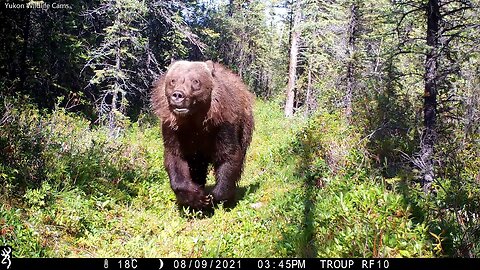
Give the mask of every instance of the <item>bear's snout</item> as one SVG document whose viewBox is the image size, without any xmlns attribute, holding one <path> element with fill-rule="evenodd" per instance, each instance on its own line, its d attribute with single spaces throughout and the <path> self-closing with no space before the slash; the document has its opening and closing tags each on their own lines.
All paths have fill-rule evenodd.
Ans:
<svg viewBox="0 0 480 270">
<path fill-rule="evenodd" d="M 172 103 L 172 104 L 177 105 L 181 104 L 184 101 L 185 97 L 185 93 L 182 91 L 177 90 L 173 92 L 170 98 Z"/>
</svg>

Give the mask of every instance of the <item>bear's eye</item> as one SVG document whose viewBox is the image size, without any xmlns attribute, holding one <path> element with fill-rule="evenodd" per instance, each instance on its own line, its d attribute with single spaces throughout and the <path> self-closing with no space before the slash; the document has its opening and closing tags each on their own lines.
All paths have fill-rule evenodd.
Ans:
<svg viewBox="0 0 480 270">
<path fill-rule="evenodd" d="M 199 84 L 199 80 L 195 79 L 194 78 L 192 82 L 194 85 L 198 85 Z"/>
<path fill-rule="evenodd" d="M 170 84 L 173 85 L 177 82 L 176 81 L 175 79 L 171 79 Z"/>
</svg>

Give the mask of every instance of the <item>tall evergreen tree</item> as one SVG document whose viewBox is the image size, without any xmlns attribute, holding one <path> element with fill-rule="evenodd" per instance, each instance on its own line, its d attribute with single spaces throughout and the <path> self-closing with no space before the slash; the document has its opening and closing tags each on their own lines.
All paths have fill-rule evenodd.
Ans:
<svg viewBox="0 0 480 270">
<path fill-rule="evenodd" d="M 141 32 L 145 25 L 145 16 L 147 12 L 147 7 L 144 1 L 132 0 L 104 0 L 97 9 L 89 11 L 88 16 L 101 16 L 107 20 L 107 25 L 102 32 L 96 34 L 102 39 L 102 43 L 91 51 L 86 67 L 91 68 L 94 74 L 88 85 L 98 90 L 98 97 L 97 101 L 98 111 L 101 120 L 106 121 L 113 132 L 118 128 L 118 120 L 125 114 L 128 102 L 127 95 L 133 95 L 137 91 L 148 88 L 149 84 L 141 65 L 145 64 L 143 56 L 148 55 L 148 41 Z"/>
</svg>

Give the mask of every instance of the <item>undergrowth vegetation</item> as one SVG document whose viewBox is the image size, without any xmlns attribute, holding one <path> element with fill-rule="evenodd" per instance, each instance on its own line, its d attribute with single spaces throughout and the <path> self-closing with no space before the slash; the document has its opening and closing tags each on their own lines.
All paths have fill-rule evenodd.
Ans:
<svg viewBox="0 0 480 270">
<path fill-rule="evenodd" d="M 442 211 L 444 218 L 439 218 L 437 202 L 449 192 L 439 193 L 437 199 L 425 198 L 413 185 L 409 174 L 400 172 L 393 177 L 385 177 L 370 156 L 367 139 L 347 124 L 340 114 L 320 113 L 309 120 L 298 118 L 293 121 L 286 121 L 277 103 L 258 100 L 255 108 L 256 130 L 248 153 L 245 170 L 237 192 L 237 203 L 232 207 L 217 206 L 213 211 L 197 212 L 178 207 L 163 167 L 161 132 L 157 122 L 148 115 L 142 115 L 137 122 L 124 121 L 118 136 L 112 136 L 109 130 L 89 122 L 82 117 L 58 108 L 49 113 L 21 103 L 5 103 L 0 132 L 0 181 L 1 185 L 0 232 L 0 245 L 12 245 L 17 257 L 290 257 L 426 257 L 454 255 L 453 246 L 458 244 L 461 230 L 448 216 L 447 210 Z M 207 185 L 214 185 L 213 177 L 210 173 Z"/>
</svg>

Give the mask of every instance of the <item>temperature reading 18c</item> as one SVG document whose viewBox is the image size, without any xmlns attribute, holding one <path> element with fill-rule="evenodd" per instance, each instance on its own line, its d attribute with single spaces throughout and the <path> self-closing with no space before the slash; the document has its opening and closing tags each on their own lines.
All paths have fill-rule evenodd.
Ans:
<svg viewBox="0 0 480 270">
<path fill-rule="evenodd" d="M 119 269 L 136 269 L 138 265 L 137 264 L 137 260 L 135 259 L 122 259 L 118 261 L 119 267 Z"/>
</svg>

